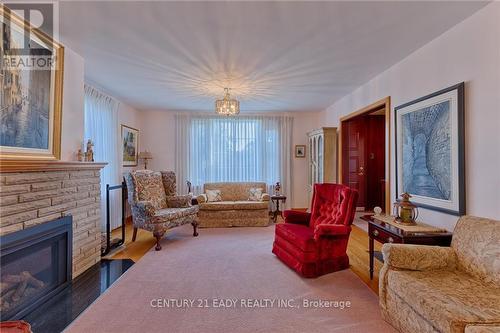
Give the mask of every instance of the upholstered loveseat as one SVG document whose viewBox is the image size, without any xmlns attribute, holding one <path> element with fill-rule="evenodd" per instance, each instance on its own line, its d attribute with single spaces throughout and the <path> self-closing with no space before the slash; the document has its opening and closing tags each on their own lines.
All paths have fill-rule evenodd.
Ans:
<svg viewBox="0 0 500 333">
<path fill-rule="evenodd" d="M 128 193 L 128 201 L 131 207 L 134 228 L 133 241 L 135 241 L 138 228 L 151 231 L 156 239 L 156 251 L 161 249 L 160 241 L 167 230 L 182 225 L 189 223 L 193 225 L 193 236 L 198 236 L 197 230 L 198 220 L 197 216 L 198 210 L 198 206 L 191 206 L 192 195 L 176 195 L 176 180 L 175 173 L 171 171 L 165 171 L 157 172 L 149 170 L 138 170 L 124 175 Z"/>
<path fill-rule="evenodd" d="M 464 216 L 457 222 L 450 247 L 442 247 L 415 245 L 385 244 L 382 249 L 385 263 L 380 273 L 379 288 L 379 300 L 383 317 L 402 333 L 422 333 L 437 332 L 441 333 L 486 332 L 500 329 L 500 221 L 468 216 Z"/>
<path fill-rule="evenodd" d="M 202 194 L 197 197 L 199 208 L 199 227 L 222 227 L 245 226 L 269 226 L 269 204 L 270 196 L 266 193 L 266 184 L 262 182 L 225 182 L 223 183 L 208 183 L 204 184 L 204 193 L 210 190 L 220 190 L 221 201 L 209 202 L 206 194 Z M 259 201 L 249 201 L 250 189 L 261 189 L 263 193 Z"/>
</svg>

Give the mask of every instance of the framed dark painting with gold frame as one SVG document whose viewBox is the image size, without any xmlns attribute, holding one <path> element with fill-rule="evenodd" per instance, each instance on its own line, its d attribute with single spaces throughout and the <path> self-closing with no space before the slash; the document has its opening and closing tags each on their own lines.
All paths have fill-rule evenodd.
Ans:
<svg viewBox="0 0 500 333">
<path fill-rule="evenodd" d="M 0 70 L 0 116 L 1 120 L 0 133 L 0 160 L 18 160 L 22 161 L 31 160 L 59 160 L 61 152 L 61 136 L 64 47 L 49 36 L 12 12 L 4 6 L 0 4 L 0 32 L 2 36 Z"/>
<path fill-rule="evenodd" d="M 306 156 L 306 145 L 295 145 L 295 157 L 298 158 L 305 158 Z"/>
</svg>

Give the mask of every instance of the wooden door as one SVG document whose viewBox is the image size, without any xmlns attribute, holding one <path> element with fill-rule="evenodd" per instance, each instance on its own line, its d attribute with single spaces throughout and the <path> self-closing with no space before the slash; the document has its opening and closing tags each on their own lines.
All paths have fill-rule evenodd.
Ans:
<svg viewBox="0 0 500 333">
<path fill-rule="evenodd" d="M 359 193 L 358 207 L 365 207 L 366 203 L 366 182 L 365 145 L 366 125 L 364 117 L 360 117 L 342 122 L 342 152 L 343 156 L 342 161 L 342 168 L 343 172 L 342 179 L 343 184 L 347 185 L 352 188 L 357 189 Z"/>
<path fill-rule="evenodd" d="M 366 144 L 365 148 L 366 152 L 366 204 L 365 209 L 371 211 L 376 206 L 382 207 L 385 211 L 385 115 L 368 115 L 366 118 Z"/>
</svg>

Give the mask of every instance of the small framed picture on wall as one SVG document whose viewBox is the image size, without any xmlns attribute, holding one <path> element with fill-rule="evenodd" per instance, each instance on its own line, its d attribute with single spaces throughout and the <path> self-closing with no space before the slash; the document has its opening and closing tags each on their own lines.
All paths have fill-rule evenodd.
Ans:
<svg viewBox="0 0 500 333">
<path fill-rule="evenodd" d="M 306 156 L 306 146 L 304 145 L 295 145 L 295 157 L 298 158 L 305 158 Z"/>
<path fill-rule="evenodd" d="M 130 167 L 137 166 L 138 162 L 138 135 L 139 131 L 137 129 L 121 124 L 122 139 L 123 159 L 123 166 Z"/>
</svg>

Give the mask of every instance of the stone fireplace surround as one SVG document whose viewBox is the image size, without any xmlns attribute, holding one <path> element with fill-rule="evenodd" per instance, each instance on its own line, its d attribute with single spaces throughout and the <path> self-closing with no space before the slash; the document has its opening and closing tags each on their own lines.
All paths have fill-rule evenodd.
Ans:
<svg viewBox="0 0 500 333">
<path fill-rule="evenodd" d="M 8 163 L 3 162 L 0 166 L 0 234 L 4 235 L 40 224 L 50 222 L 64 216 L 73 215 L 73 252 L 72 257 L 73 269 L 72 273 L 73 279 L 95 264 L 100 261 L 101 234 L 100 229 L 101 210 L 100 195 L 100 169 L 104 167 L 106 163 L 70 162 L 56 162 Z"/>
</svg>

